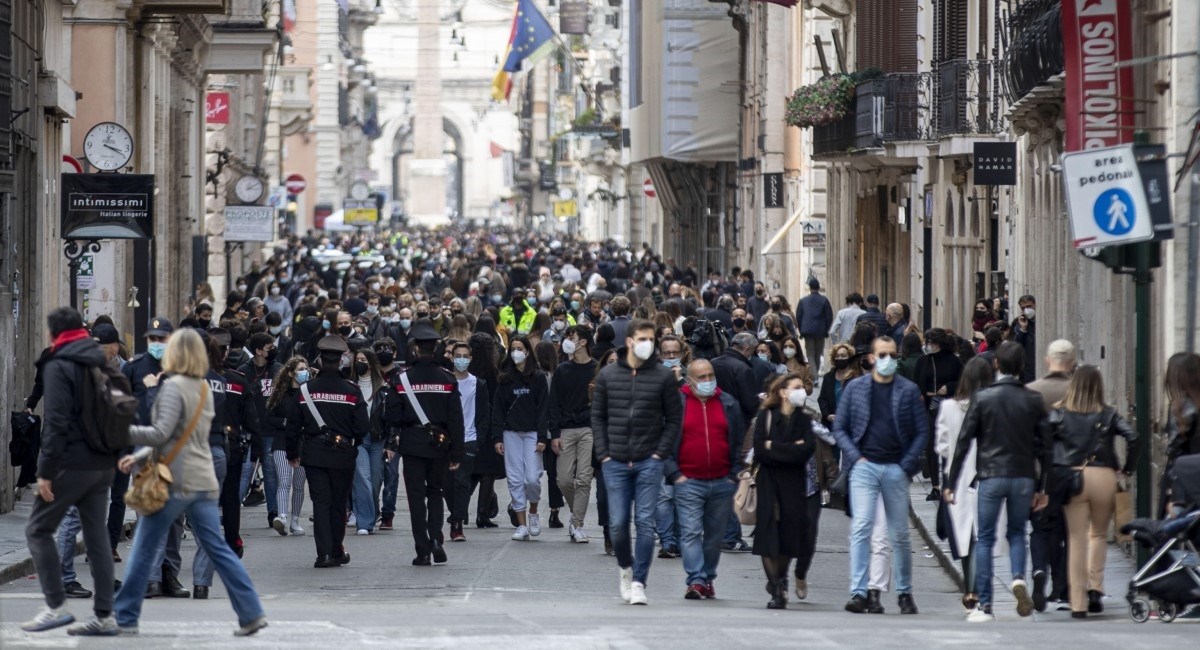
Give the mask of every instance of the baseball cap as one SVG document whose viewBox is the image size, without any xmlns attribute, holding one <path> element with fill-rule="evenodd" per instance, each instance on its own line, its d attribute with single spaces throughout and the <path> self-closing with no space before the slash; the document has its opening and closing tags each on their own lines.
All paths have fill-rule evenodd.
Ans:
<svg viewBox="0 0 1200 650">
<path fill-rule="evenodd" d="M 119 334 L 114 326 L 107 324 L 100 324 L 93 328 L 91 333 L 94 340 L 100 344 L 108 344 L 119 343 L 120 339 Z"/>
</svg>

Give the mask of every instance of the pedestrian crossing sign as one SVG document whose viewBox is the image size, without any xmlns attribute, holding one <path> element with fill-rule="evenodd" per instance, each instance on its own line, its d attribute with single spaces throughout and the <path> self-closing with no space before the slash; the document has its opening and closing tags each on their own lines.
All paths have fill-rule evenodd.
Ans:
<svg viewBox="0 0 1200 650">
<path fill-rule="evenodd" d="M 1079 249 L 1130 243 L 1153 239 L 1154 228 L 1133 144 L 1120 146 L 1067 153 L 1062 156 L 1063 175 L 1068 209 L 1073 232 L 1074 248 Z"/>
</svg>

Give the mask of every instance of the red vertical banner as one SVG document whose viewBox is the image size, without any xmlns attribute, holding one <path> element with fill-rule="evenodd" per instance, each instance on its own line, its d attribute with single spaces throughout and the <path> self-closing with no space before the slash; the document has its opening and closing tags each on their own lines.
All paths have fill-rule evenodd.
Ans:
<svg viewBox="0 0 1200 650">
<path fill-rule="evenodd" d="M 206 120 L 208 124 L 228 124 L 230 111 L 230 94 L 227 92 L 209 92 L 206 96 Z"/>
<path fill-rule="evenodd" d="M 1133 32 L 1131 0 L 1062 0 L 1062 28 L 1065 50 L 1066 151 L 1074 151 L 1107 147 L 1131 142 L 1135 123 L 1134 106 L 1135 87 L 1133 67 L 1117 68 L 1116 63 L 1133 59 Z"/>
</svg>

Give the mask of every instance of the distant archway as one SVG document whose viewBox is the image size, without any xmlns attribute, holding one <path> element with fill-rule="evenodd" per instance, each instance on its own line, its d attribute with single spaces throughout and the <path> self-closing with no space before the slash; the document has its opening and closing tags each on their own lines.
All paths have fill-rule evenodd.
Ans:
<svg viewBox="0 0 1200 650">
<path fill-rule="evenodd" d="M 460 130 L 448 119 L 443 118 L 444 141 L 443 158 L 446 162 L 447 173 L 446 180 L 446 204 L 457 217 L 462 217 L 465 206 L 463 141 Z M 393 141 L 392 170 L 392 195 L 396 201 L 401 201 L 407 206 L 401 163 L 402 157 L 413 155 L 412 130 L 412 123 L 408 122 L 399 128 Z"/>
</svg>

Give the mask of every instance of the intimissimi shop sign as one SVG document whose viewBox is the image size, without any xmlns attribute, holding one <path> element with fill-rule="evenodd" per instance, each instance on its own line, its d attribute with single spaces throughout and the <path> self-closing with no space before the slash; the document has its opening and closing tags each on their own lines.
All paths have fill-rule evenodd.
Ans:
<svg viewBox="0 0 1200 650">
<path fill-rule="evenodd" d="M 1062 27 L 1065 45 L 1066 135 L 1065 149 L 1071 151 L 1109 147 L 1133 141 L 1134 111 L 1132 99 L 1135 95 L 1133 67 L 1117 68 L 1116 63 L 1132 59 L 1133 45 L 1132 2 L 1128 0 L 1062 0 Z"/>
</svg>

